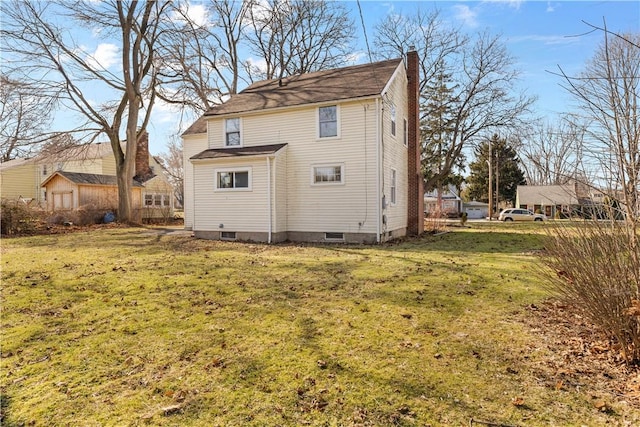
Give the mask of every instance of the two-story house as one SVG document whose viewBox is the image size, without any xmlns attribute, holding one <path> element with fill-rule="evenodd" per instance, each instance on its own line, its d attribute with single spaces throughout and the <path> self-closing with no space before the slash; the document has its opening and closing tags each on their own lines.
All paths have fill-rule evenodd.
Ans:
<svg viewBox="0 0 640 427">
<path fill-rule="evenodd" d="M 419 235 L 423 229 L 423 192 L 419 164 L 418 60 L 416 52 L 408 52 L 407 63 L 399 59 L 303 74 L 285 78 L 258 82 L 205 113 L 183 134 L 185 175 L 185 228 L 193 230 L 196 237 L 214 239 L 247 240 L 268 242 L 293 241 L 336 241 L 376 243 L 407 235 Z"/>
<path fill-rule="evenodd" d="M 20 200 L 49 211 L 77 210 L 89 205 L 112 209 L 117 207 L 117 193 L 115 157 L 109 144 L 91 144 L 70 147 L 55 153 L 43 152 L 30 159 L 17 159 L 2 163 L 0 167 L 0 195 L 3 200 Z M 136 161 L 136 181 L 134 185 L 134 203 L 140 219 L 153 218 L 161 218 L 173 215 L 173 188 L 163 171 L 163 167 L 157 159 L 148 152 L 148 134 L 144 133 L 137 142 Z"/>
</svg>

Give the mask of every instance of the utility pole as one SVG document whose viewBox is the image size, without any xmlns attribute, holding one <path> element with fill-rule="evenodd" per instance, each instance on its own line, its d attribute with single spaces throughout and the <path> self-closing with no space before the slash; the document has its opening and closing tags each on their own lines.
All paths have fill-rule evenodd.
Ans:
<svg viewBox="0 0 640 427">
<path fill-rule="evenodd" d="M 495 178 L 496 182 L 495 191 L 496 191 L 495 196 L 495 204 L 497 209 L 499 209 L 499 176 L 500 172 L 499 167 L 500 167 L 499 160 L 500 160 L 499 151 L 496 156 L 496 169 L 495 173 L 496 177 Z"/>
<path fill-rule="evenodd" d="M 491 139 L 489 139 L 489 160 L 487 162 L 489 167 L 488 188 L 489 202 L 488 200 L 489 206 L 489 221 L 493 220 L 492 219 L 493 203 L 493 197 L 492 174 L 492 150 Z"/>
</svg>

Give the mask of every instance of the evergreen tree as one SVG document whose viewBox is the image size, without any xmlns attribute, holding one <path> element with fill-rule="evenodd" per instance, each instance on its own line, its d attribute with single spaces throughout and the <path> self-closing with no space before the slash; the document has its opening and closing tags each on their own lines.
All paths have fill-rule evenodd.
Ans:
<svg viewBox="0 0 640 427">
<path fill-rule="evenodd" d="M 428 191 L 438 188 L 443 188 L 450 184 L 455 185 L 459 190 L 464 179 L 459 172 L 463 169 L 464 157 L 460 156 L 456 164 L 458 170 L 446 173 L 444 165 L 444 154 L 451 150 L 453 139 L 453 133 L 455 129 L 455 116 L 457 99 L 454 94 L 456 87 L 452 85 L 452 75 L 446 72 L 444 63 L 440 62 L 436 65 L 437 69 L 435 76 L 426 87 L 425 93 L 430 94 L 421 104 L 421 135 L 422 155 L 421 164 L 423 176 L 426 183 L 433 183 L 424 189 Z"/>
<path fill-rule="evenodd" d="M 494 203 L 497 207 L 497 201 L 506 201 L 515 204 L 517 186 L 526 184 L 524 173 L 520 167 L 520 161 L 515 150 L 508 144 L 507 140 L 495 135 L 490 139 L 484 142 L 475 148 L 475 161 L 470 164 L 470 175 L 467 179 L 469 199 L 487 202 L 489 198 L 488 191 L 490 148 L 491 146 L 492 184 L 494 195 Z M 498 187 L 498 200 L 495 199 L 496 183 Z"/>
</svg>

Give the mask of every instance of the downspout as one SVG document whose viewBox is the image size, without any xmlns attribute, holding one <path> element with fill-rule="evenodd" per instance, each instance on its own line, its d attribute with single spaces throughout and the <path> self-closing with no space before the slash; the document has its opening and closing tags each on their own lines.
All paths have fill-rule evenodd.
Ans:
<svg viewBox="0 0 640 427">
<path fill-rule="evenodd" d="M 376 98 L 376 172 L 376 195 L 375 199 L 376 207 L 376 242 L 380 244 L 381 238 L 381 220 L 382 222 L 381 213 L 382 213 L 380 197 L 381 192 L 380 173 L 381 169 L 380 160 L 380 109 L 379 100 L 380 99 Z"/>
<path fill-rule="evenodd" d="M 196 194 L 195 187 L 196 189 L 195 181 L 196 173 L 195 169 L 195 165 L 192 161 L 191 163 L 192 175 L 192 183 L 191 181 L 192 189 L 191 193 L 192 203 L 191 213 L 192 219 L 191 217 L 192 227 L 192 231 L 196 232 L 196 221 L 195 223 L 196 215 Z"/>
<path fill-rule="evenodd" d="M 271 244 L 272 240 L 272 208 L 271 185 L 271 159 L 268 155 L 266 158 L 267 164 L 267 186 L 268 208 L 268 243 Z"/>
</svg>

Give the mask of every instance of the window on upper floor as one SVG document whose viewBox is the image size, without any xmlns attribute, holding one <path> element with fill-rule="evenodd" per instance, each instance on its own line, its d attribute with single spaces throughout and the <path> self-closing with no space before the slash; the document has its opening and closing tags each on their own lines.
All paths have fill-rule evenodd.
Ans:
<svg viewBox="0 0 640 427">
<path fill-rule="evenodd" d="M 391 135 L 396 136 L 396 109 L 395 105 L 392 104 L 390 107 L 391 130 Z"/>
<path fill-rule="evenodd" d="M 344 169 L 343 165 L 337 164 L 335 165 L 326 165 L 314 166 L 312 170 L 313 176 L 312 184 L 342 184 L 344 179 Z"/>
<path fill-rule="evenodd" d="M 329 138 L 338 136 L 338 108 L 335 104 L 331 106 L 319 107 L 318 110 L 318 134 L 319 138 Z"/>
<path fill-rule="evenodd" d="M 225 146 L 232 147 L 241 146 L 240 118 L 225 119 Z"/>
<path fill-rule="evenodd" d="M 251 189 L 251 168 L 239 168 L 233 169 L 216 170 L 216 190 L 229 190 L 240 189 L 247 190 Z"/>
<path fill-rule="evenodd" d="M 47 175 L 47 165 L 42 165 L 42 175 L 45 176 Z"/>
</svg>

